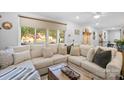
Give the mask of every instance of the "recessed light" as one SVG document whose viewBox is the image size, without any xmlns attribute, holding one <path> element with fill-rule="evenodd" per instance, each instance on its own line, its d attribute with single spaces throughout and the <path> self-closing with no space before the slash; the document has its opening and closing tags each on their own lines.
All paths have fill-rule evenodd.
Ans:
<svg viewBox="0 0 124 93">
<path fill-rule="evenodd" d="M 98 24 L 100 23 L 96 23 L 96 26 L 100 25 Z"/>
<path fill-rule="evenodd" d="M 77 21 L 80 17 L 78 16 L 76 16 Z"/>
<path fill-rule="evenodd" d="M 96 19 L 100 18 L 100 15 L 95 15 L 94 18 Z"/>
<path fill-rule="evenodd" d="M 114 30 L 116 28 L 112 27 L 111 29 Z"/>
</svg>

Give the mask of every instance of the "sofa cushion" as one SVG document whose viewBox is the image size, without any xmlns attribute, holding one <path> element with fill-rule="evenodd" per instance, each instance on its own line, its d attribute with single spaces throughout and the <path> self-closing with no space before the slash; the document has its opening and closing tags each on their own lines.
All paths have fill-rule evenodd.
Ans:
<svg viewBox="0 0 124 93">
<path fill-rule="evenodd" d="M 6 68 L 7 67 L 13 64 L 13 58 L 12 53 L 14 52 L 7 50 L 1 50 L 0 53 L 0 69 Z"/>
<path fill-rule="evenodd" d="M 55 55 L 52 57 L 53 61 L 54 64 L 63 63 L 63 62 L 67 62 L 67 55 L 55 54 L 57 55 Z"/>
<path fill-rule="evenodd" d="M 76 65 L 81 66 L 81 62 L 87 59 L 85 58 L 87 57 L 79 56 L 69 56 L 68 58 L 68 62 L 70 62 Z"/>
<path fill-rule="evenodd" d="M 105 69 L 93 63 L 86 60 L 87 61 L 83 61 L 81 62 L 81 66 L 84 70 L 85 69 L 91 73 L 100 77 L 105 78 Z"/>
<path fill-rule="evenodd" d="M 44 47 L 46 48 L 43 48 L 43 57 L 48 58 L 53 56 L 53 53 L 52 48 L 48 47 Z"/>
<path fill-rule="evenodd" d="M 48 47 L 50 47 L 52 50 L 54 54 L 56 54 L 58 49 L 58 45 L 56 44 L 49 44 Z"/>
<path fill-rule="evenodd" d="M 37 58 L 33 58 L 32 61 L 33 64 L 37 70 L 43 68 L 48 67 L 52 65 L 53 65 L 53 59 L 52 58 L 48 58 L 41 57 Z"/>
<path fill-rule="evenodd" d="M 31 45 L 30 49 L 31 51 L 31 56 L 32 58 L 41 57 L 43 56 L 43 47 L 40 45 Z"/>
<path fill-rule="evenodd" d="M 59 49 L 58 53 L 59 51 L 59 54 L 66 55 L 67 53 L 67 46 L 59 46 L 58 50 Z"/>
<path fill-rule="evenodd" d="M 92 62 L 93 58 L 95 54 L 95 50 L 96 49 L 92 48 L 88 51 L 87 56 L 87 60 L 90 62 Z"/>
<path fill-rule="evenodd" d="M 27 60 L 31 58 L 30 53 L 30 51 L 22 51 L 24 52 L 13 53 L 14 60 L 14 64 L 18 64 L 19 63 Z"/>
<path fill-rule="evenodd" d="M 88 45 L 80 45 L 80 49 L 81 55 L 86 57 L 88 52 L 91 47 L 92 49 L 92 46 Z"/>
<path fill-rule="evenodd" d="M 20 46 L 17 46 L 13 47 L 14 52 L 21 52 L 25 51 L 30 50 L 30 45 L 24 45 Z"/>
<path fill-rule="evenodd" d="M 93 60 L 94 63 L 102 67 L 102 68 L 106 68 L 107 64 L 111 61 L 111 51 L 105 51 L 99 48 L 95 54 Z"/>
<path fill-rule="evenodd" d="M 72 47 L 71 50 L 70 54 L 73 56 L 80 56 L 80 48 L 78 47 Z"/>
<path fill-rule="evenodd" d="M 121 52 L 117 52 L 116 55 L 107 66 L 106 69 L 106 75 L 107 77 L 106 78 L 110 80 L 111 79 L 118 79 L 120 75 L 120 71 L 122 74 L 123 76 L 124 74 L 123 65 L 124 67 L 123 62 L 123 57 Z M 122 71 L 123 72 L 121 72 L 121 71 Z"/>
</svg>

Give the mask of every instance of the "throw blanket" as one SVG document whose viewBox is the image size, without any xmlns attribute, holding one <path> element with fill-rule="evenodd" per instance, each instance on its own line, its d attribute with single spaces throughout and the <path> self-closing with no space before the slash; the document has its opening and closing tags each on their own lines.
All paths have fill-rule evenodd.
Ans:
<svg viewBox="0 0 124 93">
<path fill-rule="evenodd" d="M 40 80 L 40 77 L 37 71 L 33 69 L 29 68 L 15 67 L 13 68 L 12 68 L 3 73 L 0 74 L 0 80 Z"/>
</svg>

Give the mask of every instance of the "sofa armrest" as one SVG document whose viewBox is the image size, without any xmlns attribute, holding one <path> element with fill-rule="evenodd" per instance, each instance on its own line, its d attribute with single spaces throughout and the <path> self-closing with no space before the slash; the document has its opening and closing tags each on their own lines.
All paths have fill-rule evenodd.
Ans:
<svg viewBox="0 0 124 93">
<path fill-rule="evenodd" d="M 107 64 L 106 71 L 106 79 L 118 79 L 120 77 L 120 73 L 122 68 L 123 58 L 122 57 L 122 53 L 121 52 L 117 52 L 116 55 L 108 65 Z"/>
</svg>

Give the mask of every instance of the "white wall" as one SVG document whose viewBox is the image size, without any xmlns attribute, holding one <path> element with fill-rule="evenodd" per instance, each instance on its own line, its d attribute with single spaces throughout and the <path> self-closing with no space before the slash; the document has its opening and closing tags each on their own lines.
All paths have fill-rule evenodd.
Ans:
<svg viewBox="0 0 124 93">
<path fill-rule="evenodd" d="M 74 39 L 74 43 L 79 44 L 81 44 L 82 40 L 82 30 L 81 26 L 75 24 L 70 22 L 68 22 L 67 25 L 67 29 L 65 35 L 65 43 L 70 45 L 71 43 L 72 45 L 73 41 Z M 76 30 L 74 29 L 79 29 L 80 30 L 80 34 L 79 35 L 75 35 L 74 31 Z M 68 36 L 70 33 L 71 36 L 70 37 Z"/>
<path fill-rule="evenodd" d="M 20 36 L 20 27 L 18 15 L 21 15 L 30 17 L 39 18 L 43 18 L 47 19 L 49 18 L 38 16 L 40 15 L 37 15 L 29 13 L 0 13 L 0 16 L 1 14 L 2 18 L 0 18 L 0 27 L 4 21 L 8 21 L 12 22 L 13 26 L 14 27 L 10 30 L 6 30 L 2 29 L 0 31 L 0 49 L 4 49 L 8 47 L 9 46 L 15 46 L 21 44 L 19 43 L 21 39 Z M 79 34 L 81 35 L 74 35 L 74 31 L 75 29 L 79 29 L 81 30 L 81 26 L 75 24 L 70 22 L 66 22 L 67 24 L 67 29 L 65 35 L 65 43 L 69 43 L 69 44 L 73 42 L 73 40 L 77 43 L 81 43 L 82 41 L 82 32 Z M 71 37 L 69 38 L 68 39 L 68 34 L 71 34 Z M 56 21 L 58 21 L 57 19 Z"/>
<path fill-rule="evenodd" d="M 1 14 L 2 18 L 0 18 L 0 27 L 4 21 L 10 21 L 11 22 L 13 26 L 12 29 L 8 30 L 4 30 L 3 27 L 0 31 L 0 49 L 3 49 L 9 46 L 13 46 L 18 44 L 18 18 L 16 13 L 0 13 L 0 16 Z"/>
<path fill-rule="evenodd" d="M 114 42 L 115 39 L 120 39 L 120 31 L 118 29 L 117 31 L 115 30 L 111 31 L 108 31 L 108 37 L 109 35 L 108 40 L 109 41 Z"/>
<path fill-rule="evenodd" d="M 91 36 L 90 41 L 91 39 L 91 45 L 96 46 L 100 45 L 99 44 L 99 34 L 102 33 L 103 33 L 104 46 L 106 46 L 108 39 L 108 31 L 103 30 L 101 29 L 97 29 L 91 26 L 89 26 L 91 29 Z M 95 32 L 95 41 L 93 38 L 93 32 Z M 106 34 L 106 38 L 104 38 L 104 31 Z"/>
</svg>

